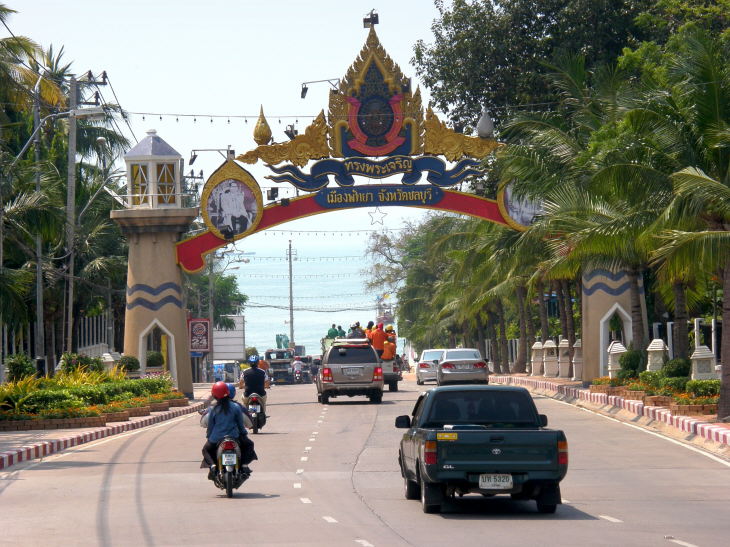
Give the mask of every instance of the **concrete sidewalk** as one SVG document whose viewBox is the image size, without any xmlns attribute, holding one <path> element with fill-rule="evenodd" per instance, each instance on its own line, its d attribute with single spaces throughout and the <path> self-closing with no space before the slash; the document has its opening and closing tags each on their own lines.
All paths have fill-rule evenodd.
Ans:
<svg viewBox="0 0 730 547">
<path fill-rule="evenodd" d="M 0 432 L 0 471 L 21 462 L 39 458 L 63 451 L 65 449 L 110 436 L 156 424 L 176 417 L 195 412 L 203 407 L 203 401 L 210 392 L 210 384 L 194 384 L 194 397 L 189 406 L 173 408 L 167 411 L 150 413 L 150 416 L 134 417 L 125 422 L 115 422 L 103 427 Z"/>
</svg>

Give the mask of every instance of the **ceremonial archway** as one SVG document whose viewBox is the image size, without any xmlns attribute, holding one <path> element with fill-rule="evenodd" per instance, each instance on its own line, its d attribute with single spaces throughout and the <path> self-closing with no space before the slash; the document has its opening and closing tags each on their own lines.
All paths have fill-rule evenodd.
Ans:
<svg viewBox="0 0 730 547">
<path fill-rule="evenodd" d="M 518 203 L 510 203 L 508 192 L 501 193 L 498 199 L 489 199 L 451 189 L 471 176 L 481 174 L 480 162 L 500 146 L 494 139 L 466 136 L 447 127 L 429 107 L 424 113 L 419 89 L 412 91 L 411 84 L 381 46 L 375 30 L 371 28 L 366 42 L 357 59 L 330 94 L 328 116 L 322 111 L 302 134 L 285 143 L 271 143 L 271 131 L 262 111 L 254 131 L 256 148 L 224 163 L 208 178 L 201 197 L 201 212 L 208 230 L 177 244 L 178 264 L 188 272 L 198 272 L 205 266 L 205 255 L 232 242 L 291 220 L 338 210 L 360 207 L 406 206 L 454 212 L 521 229 Z M 308 194 L 296 198 L 280 200 L 264 207 L 261 189 L 254 177 L 237 162 L 252 164 L 263 161 L 273 174 L 266 178 L 278 183 L 287 183 Z M 355 185 L 355 178 L 383 179 L 401 175 L 400 184 L 381 184 Z M 331 176 L 338 186 L 329 186 Z M 308 172 L 302 169 L 313 160 Z"/>
</svg>

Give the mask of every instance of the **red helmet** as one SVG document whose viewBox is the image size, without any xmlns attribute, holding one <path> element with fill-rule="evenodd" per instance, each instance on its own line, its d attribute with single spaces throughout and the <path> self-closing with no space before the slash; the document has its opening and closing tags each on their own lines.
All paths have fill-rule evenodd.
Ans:
<svg viewBox="0 0 730 547">
<path fill-rule="evenodd" d="M 230 395 L 229 389 L 227 384 L 223 381 L 219 381 L 214 384 L 211 389 L 211 393 L 215 399 L 221 399 L 225 397 Z"/>
</svg>

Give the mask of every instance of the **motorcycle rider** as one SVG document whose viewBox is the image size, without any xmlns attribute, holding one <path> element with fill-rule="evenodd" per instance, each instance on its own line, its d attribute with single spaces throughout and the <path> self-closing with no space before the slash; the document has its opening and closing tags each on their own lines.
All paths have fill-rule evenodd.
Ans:
<svg viewBox="0 0 730 547">
<path fill-rule="evenodd" d="M 265 386 L 268 377 L 265 371 L 261 370 L 258 365 L 260 360 L 258 355 L 251 355 L 248 360 L 250 366 L 242 373 L 239 387 L 244 389 L 243 398 L 243 406 L 248 408 L 249 398 L 252 393 L 258 393 L 262 408 L 261 411 L 265 416 L 266 398 L 267 400 Z"/>
<path fill-rule="evenodd" d="M 202 450 L 203 457 L 209 468 L 208 478 L 212 480 L 215 476 L 217 465 L 217 446 L 220 441 L 227 436 L 237 438 L 241 449 L 241 461 L 243 471 L 251 473 L 248 464 L 252 461 L 258 459 L 254 449 L 254 443 L 248 438 L 243 419 L 243 410 L 240 405 L 231 400 L 229 386 L 221 381 L 215 383 L 210 390 L 217 403 L 210 409 L 206 434 L 207 440 Z"/>
<path fill-rule="evenodd" d="M 292 363 L 292 371 L 295 377 L 296 377 L 297 373 L 297 371 L 302 379 L 303 379 L 303 372 L 304 364 L 301 360 L 300 355 L 299 357 L 298 355 L 294 357 L 294 361 Z"/>
</svg>

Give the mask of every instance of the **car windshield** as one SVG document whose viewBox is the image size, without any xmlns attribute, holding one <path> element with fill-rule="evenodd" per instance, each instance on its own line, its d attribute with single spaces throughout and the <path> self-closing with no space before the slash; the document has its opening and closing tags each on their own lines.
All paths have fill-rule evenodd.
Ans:
<svg viewBox="0 0 730 547">
<path fill-rule="evenodd" d="M 442 427 L 448 424 L 466 424 L 481 425 L 489 427 L 538 427 L 539 425 L 533 404 L 528 394 L 518 391 L 508 391 L 487 390 L 483 391 L 446 391 L 435 394 L 427 421 L 423 427 Z"/>
<path fill-rule="evenodd" d="M 362 347 L 363 346 L 348 347 L 336 347 L 331 349 L 328 358 L 328 364 L 353 364 L 372 363 L 377 362 L 377 356 L 374 351 L 370 346 Z"/>
<path fill-rule="evenodd" d="M 422 357 L 421 361 L 430 361 L 437 360 L 441 359 L 443 352 L 442 350 L 431 350 L 429 351 L 424 351 Z"/>
<path fill-rule="evenodd" d="M 479 352 L 475 350 L 454 350 L 450 351 L 447 351 L 444 356 L 445 360 L 474 359 L 481 359 Z"/>
</svg>

